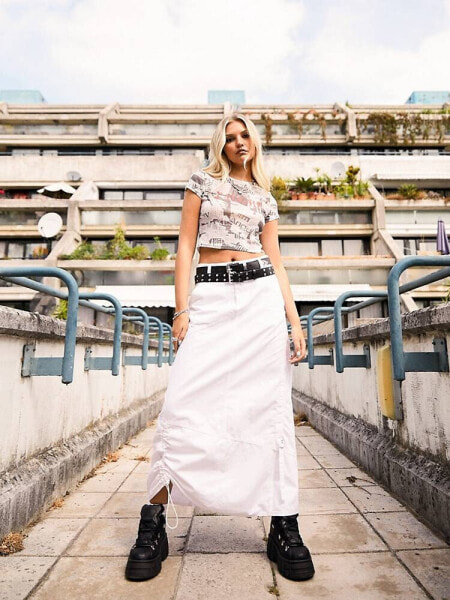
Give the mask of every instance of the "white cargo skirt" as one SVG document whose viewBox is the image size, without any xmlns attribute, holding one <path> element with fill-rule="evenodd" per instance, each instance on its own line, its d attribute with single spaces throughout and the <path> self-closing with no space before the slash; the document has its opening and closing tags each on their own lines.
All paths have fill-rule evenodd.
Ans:
<svg viewBox="0 0 450 600">
<path fill-rule="evenodd" d="M 162 409 L 158 417 L 148 478 L 148 495 L 149 501 L 164 485 L 169 492 L 169 481 L 173 486 L 168 503 L 193 506 L 217 513 L 251 516 L 264 515 L 289 515 L 299 512 L 297 461 L 291 394 L 293 365 L 289 362 L 290 352 L 283 298 L 276 274 L 242 282 L 201 282 L 196 284 L 189 299 L 190 317 L 189 328 L 170 369 L 169 380 Z"/>
</svg>

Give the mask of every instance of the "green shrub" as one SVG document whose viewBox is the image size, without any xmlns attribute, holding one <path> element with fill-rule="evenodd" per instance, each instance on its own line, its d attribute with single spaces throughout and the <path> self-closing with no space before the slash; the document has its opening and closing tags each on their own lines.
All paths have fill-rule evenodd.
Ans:
<svg viewBox="0 0 450 600">
<path fill-rule="evenodd" d="M 149 258 L 150 254 L 148 249 L 142 245 L 132 246 L 126 242 L 125 233 L 121 226 L 118 226 L 115 233 L 114 237 L 98 248 L 94 248 L 91 242 L 83 241 L 78 248 L 68 255 L 61 255 L 59 258 L 67 260 L 90 260 L 94 259 L 109 260 L 143 260 Z"/>
<path fill-rule="evenodd" d="M 60 299 L 57 304 L 52 313 L 52 317 L 63 320 L 67 320 L 67 318 L 68 300 Z"/>
<path fill-rule="evenodd" d="M 294 183 L 293 187 L 295 191 L 299 192 L 306 193 L 314 191 L 314 186 L 315 180 L 309 177 L 309 178 L 300 177 L 295 180 Z"/>
<path fill-rule="evenodd" d="M 419 191 L 417 187 L 413 184 L 403 184 L 398 188 L 398 192 L 403 198 L 408 199 L 415 199 L 418 197 Z"/>
<path fill-rule="evenodd" d="M 60 255 L 59 258 L 65 260 L 88 260 L 96 258 L 96 252 L 91 242 L 84 240 L 72 253 Z"/>
<path fill-rule="evenodd" d="M 271 192 L 273 196 L 277 202 L 277 204 L 286 200 L 289 200 L 290 198 L 287 182 L 283 178 L 274 176 L 271 181 Z"/>
</svg>

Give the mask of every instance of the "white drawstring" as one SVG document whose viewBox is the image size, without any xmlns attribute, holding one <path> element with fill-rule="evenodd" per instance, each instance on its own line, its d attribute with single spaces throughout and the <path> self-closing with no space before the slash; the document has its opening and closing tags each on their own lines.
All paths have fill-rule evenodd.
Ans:
<svg viewBox="0 0 450 600">
<path fill-rule="evenodd" d="M 169 529 L 176 529 L 178 525 L 178 516 L 171 496 L 169 482 L 168 484 L 164 484 L 167 490 L 168 496 L 167 509 L 166 524 Z M 176 517 L 176 524 L 175 526 L 171 527 L 168 522 L 168 515 L 169 505 L 170 501 L 172 503 L 172 507 Z"/>
</svg>

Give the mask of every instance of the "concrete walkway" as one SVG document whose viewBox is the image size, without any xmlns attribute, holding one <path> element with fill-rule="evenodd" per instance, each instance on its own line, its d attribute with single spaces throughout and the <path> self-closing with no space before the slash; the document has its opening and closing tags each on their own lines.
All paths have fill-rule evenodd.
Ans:
<svg viewBox="0 0 450 600">
<path fill-rule="evenodd" d="M 178 507 L 179 526 L 175 531 L 169 530 L 169 555 L 160 574 L 147 582 L 133 583 L 126 581 L 123 574 L 129 550 L 135 539 L 141 505 L 146 502 L 146 475 L 156 423 L 152 423 L 101 466 L 41 520 L 27 531 L 23 551 L 0 558 L 0 600 L 17 600 L 28 598 L 39 600 L 119 599 L 146 600 L 269 600 L 278 597 L 284 600 L 303 599 L 362 600 L 450 598 L 450 548 L 419 521 L 401 504 L 359 469 L 309 426 L 296 427 L 299 465 L 300 507 L 300 531 L 313 556 L 316 572 L 314 578 L 305 582 L 293 582 L 283 578 L 265 554 L 265 543 L 270 517 L 252 518 L 206 514 L 188 507 Z"/>
</svg>

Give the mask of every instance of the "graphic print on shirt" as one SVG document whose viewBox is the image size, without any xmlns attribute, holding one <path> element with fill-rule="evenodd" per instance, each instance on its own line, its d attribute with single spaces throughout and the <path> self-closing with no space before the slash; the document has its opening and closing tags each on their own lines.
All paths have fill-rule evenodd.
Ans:
<svg viewBox="0 0 450 600">
<path fill-rule="evenodd" d="M 199 218 L 199 225 L 197 243 L 197 247 L 212 247 L 222 249 L 231 249 L 252 252 L 262 251 L 259 236 L 263 229 L 265 222 L 279 218 L 276 200 L 258 185 L 248 182 L 237 180 L 229 177 L 224 181 L 213 177 L 199 169 L 192 175 L 186 187 L 199 196 L 202 201 Z"/>
</svg>

